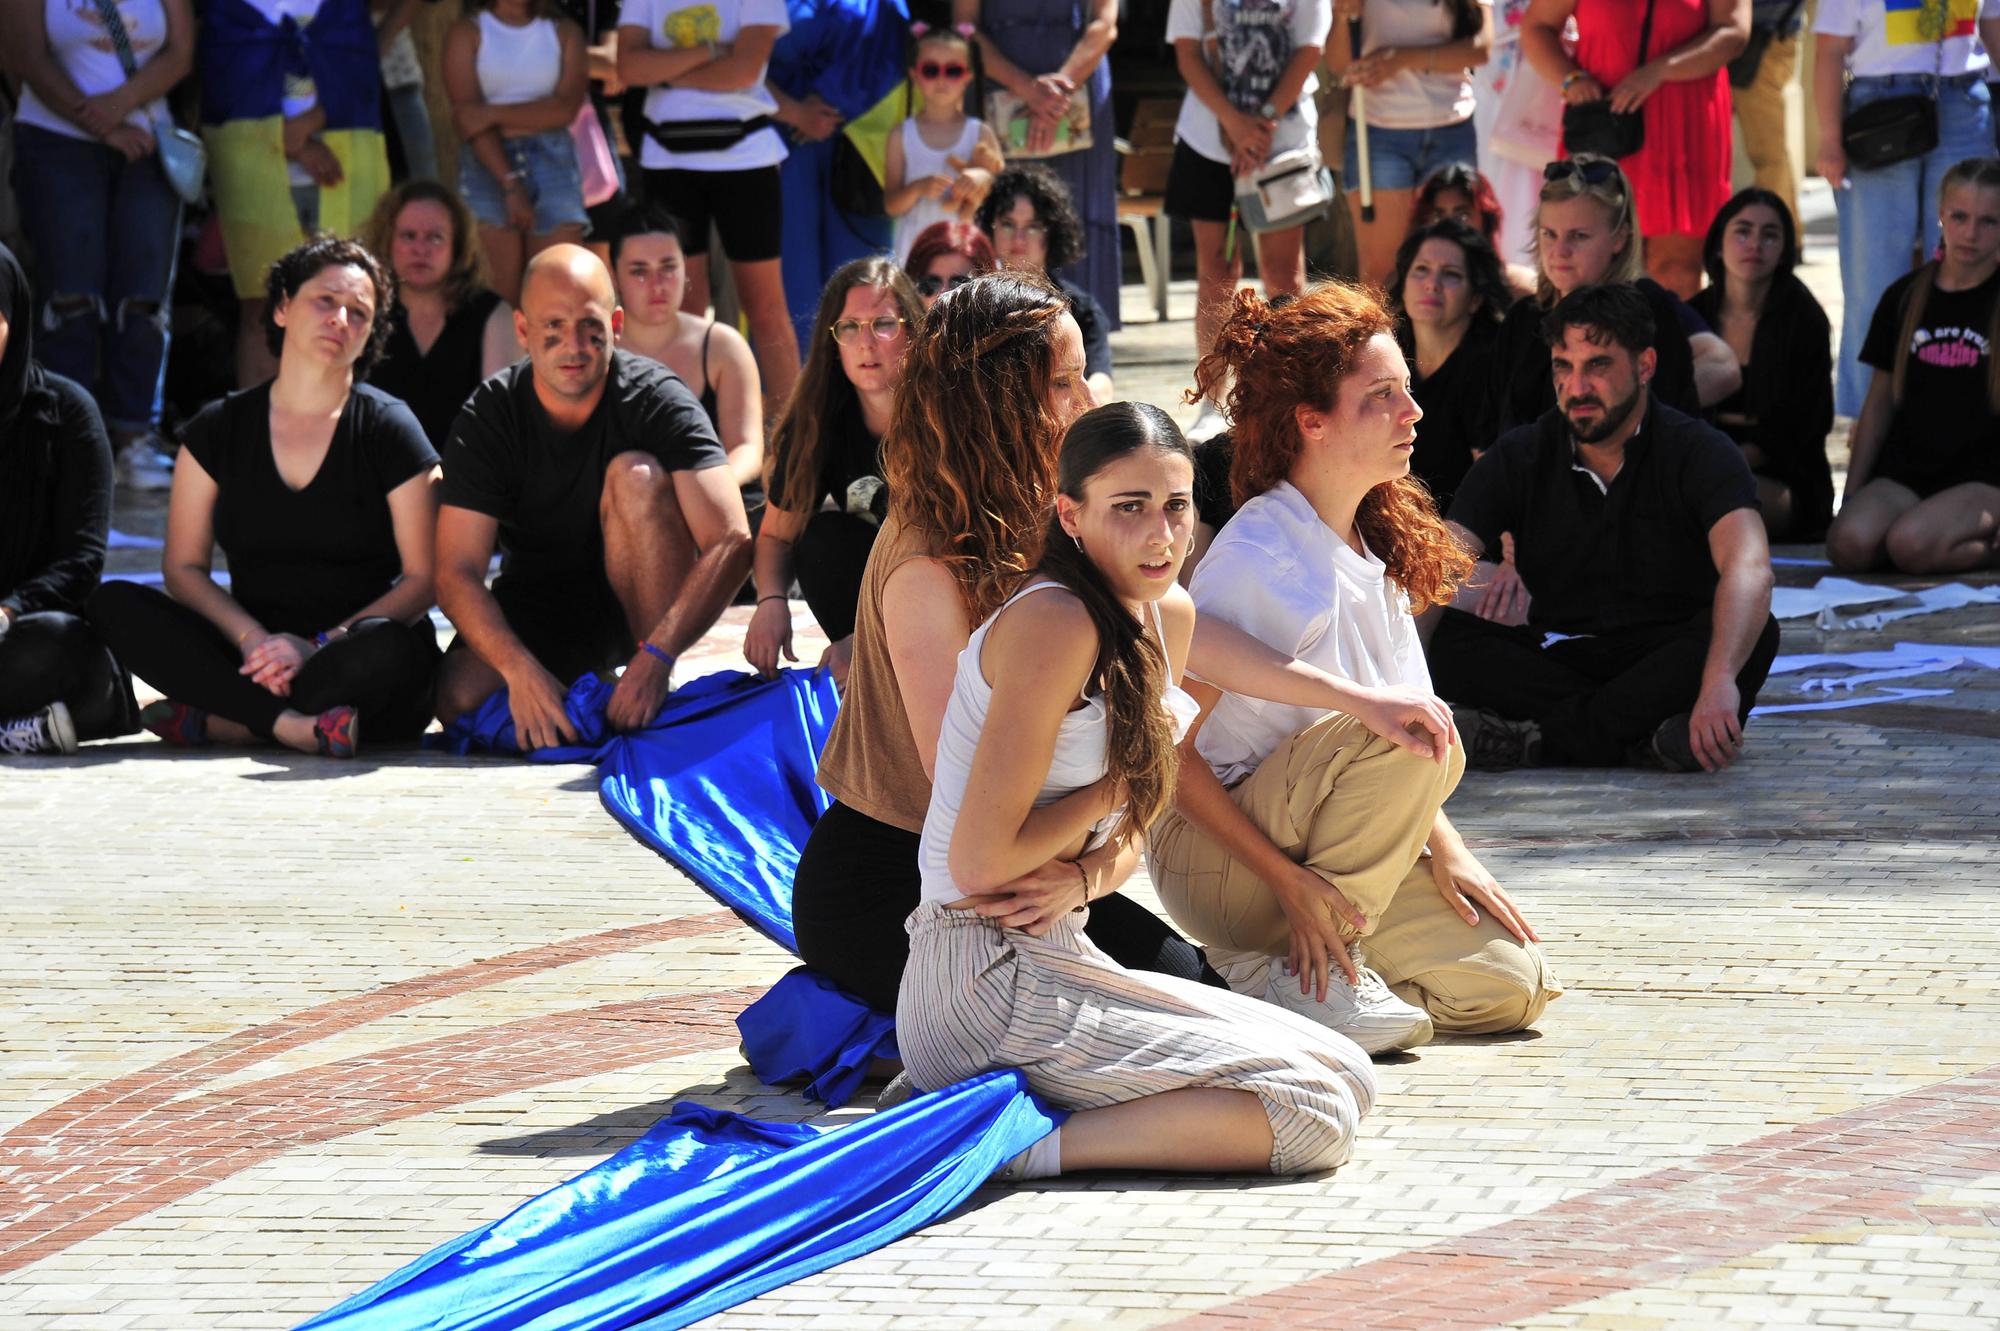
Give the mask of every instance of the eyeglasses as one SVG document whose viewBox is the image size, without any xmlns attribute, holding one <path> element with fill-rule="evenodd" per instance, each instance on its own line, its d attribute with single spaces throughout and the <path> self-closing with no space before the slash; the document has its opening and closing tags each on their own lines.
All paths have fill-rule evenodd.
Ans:
<svg viewBox="0 0 2000 1331">
<path fill-rule="evenodd" d="M 944 290 L 959 287 L 973 280 L 974 274 L 961 273 L 947 277 L 927 275 L 919 279 L 916 284 L 919 291 L 924 297 L 934 297 Z"/>
<path fill-rule="evenodd" d="M 1581 161 L 1574 159 L 1561 159 L 1548 162 L 1544 167 L 1543 176 L 1545 183 L 1580 178 L 1588 185 L 1597 185 L 1621 176 L 1616 162 L 1604 159 L 1597 159 Z"/>
<path fill-rule="evenodd" d="M 1001 219 L 996 222 L 994 230 L 996 236 L 1015 236 L 1027 239 L 1041 239 L 1045 237 L 1048 229 L 1044 224 L 1037 222 L 1018 224 L 1009 220 Z"/>
<path fill-rule="evenodd" d="M 892 340 L 902 335 L 906 320 L 899 318 L 882 317 L 867 322 L 845 318 L 836 322 L 832 328 L 833 339 L 840 345 L 858 345 L 866 338 L 879 342 Z"/>
<path fill-rule="evenodd" d="M 927 80 L 945 79 L 956 80 L 967 77 L 970 71 L 967 65 L 955 62 L 944 64 L 934 61 L 923 61 L 917 65 L 917 71 L 920 77 Z"/>
</svg>

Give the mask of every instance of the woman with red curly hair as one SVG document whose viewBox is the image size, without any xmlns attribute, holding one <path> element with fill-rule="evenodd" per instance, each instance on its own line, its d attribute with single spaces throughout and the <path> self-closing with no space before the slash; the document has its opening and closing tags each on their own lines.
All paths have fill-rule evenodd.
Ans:
<svg viewBox="0 0 2000 1331">
<path fill-rule="evenodd" d="M 903 268 L 917 288 L 927 310 L 947 290 L 998 270 L 999 265 L 993 246 L 985 233 L 972 223 L 946 220 L 933 223 L 915 236 Z"/>
<path fill-rule="evenodd" d="M 1381 720 L 1436 704 L 1412 612 L 1447 601 L 1472 569 L 1422 485 L 1407 474 L 1421 413 L 1388 311 L 1367 291 L 1330 283 L 1276 308 L 1245 290 L 1197 371 L 1191 402 L 1233 378 L 1227 401 L 1235 435 L 1230 482 L 1239 510 L 1210 547 L 1190 586 L 1200 615 L 1231 623 L 1275 650 L 1348 681 L 1354 695 L 1332 711 L 1272 704 L 1188 680 L 1203 712 L 1184 740 L 1175 804 L 1153 826 L 1149 866 L 1162 903 L 1238 990 L 1255 992 L 1338 1030 L 1372 1053 L 1421 1044 L 1436 1030 L 1489 1033 L 1526 1027 L 1558 991 L 1521 915 L 1441 811 L 1465 766 L 1455 735 L 1403 744 Z"/>
</svg>

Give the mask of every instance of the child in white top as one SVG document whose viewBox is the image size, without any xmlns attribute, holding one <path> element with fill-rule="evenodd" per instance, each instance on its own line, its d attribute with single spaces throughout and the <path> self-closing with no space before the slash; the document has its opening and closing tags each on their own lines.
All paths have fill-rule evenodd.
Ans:
<svg viewBox="0 0 2000 1331">
<path fill-rule="evenodd" d="M 921 108 L 887 138 L 885 161 L 885 209 L 896 219 L 894 257 L 902 265 L 916 236 L 932 223 L 967 216 L 979 200 L 974 196 L 980 182 L 967 168 L 998 171 L 1002 158 L 997 136 L 981 120 L 964 114 L 964 90 L 972 71 L 971 25 L 939 30 L 918 22 L 911 26 L 914 44 L 909 76 L 922 98 Z"/>
</svg>

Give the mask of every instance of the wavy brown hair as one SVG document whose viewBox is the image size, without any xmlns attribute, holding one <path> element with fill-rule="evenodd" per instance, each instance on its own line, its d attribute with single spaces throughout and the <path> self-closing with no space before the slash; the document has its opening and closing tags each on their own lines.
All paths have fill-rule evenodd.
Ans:
<svg viewBox="0 0 2000 1331">
<path fill-rule="evenodd" d="M 396 221 L 403 209 L 414 202 L 432 202 L 444 208 L 451 218 L 450 260 L 441 285 L 447 308 L 454 308 L 489 284 L 474 217 L 460 195 L 431 179 L 412 179 L 382 195 L 362 232 L 362 242 L 369 251 L 390 263 Z"/>
<path fill-rule="evenodd" d="M 1045 400 L 1055 366 L 1057 329 L 1069 302 L 1039 277 L 1010 272 L 982 277 L 941 294 L 908 352 L 889 427 L 882 441 L 883 476 L 890 494 L 890 516 L 928 533 L 935 553 L 956 578 L 973 624 L 988 618 L 1041 555 L 1044 519 L 1056 489 L 1056 453 L 1061 431 Z"/>
<path fill-rule="evenodd" d="M 1102 689 L 1107 715 L 1107 777 L 1126 786 L 1127 802 L 1112 839 L 1123 844 L 1149 826 L 1170 800 L 1179 764 L 1171 718 L 1162 700 L 1170 673 L 1164 645 L 1147 635 L 1145 619 L 1141 619 L 1119 598 L 1096 563 L 1062 530 L 1059 517 L 1051 513 L 1044 535 L 1044 552 L 1036 570 L 1073 593 L 1088 611 L 1099 635 L 1099 652 L 1092 676 Z M 1122 402 L 1096 408 L 1075 420 L 1064 437 L 1059 460 L 1059 491 L 1081 504 L 1086 484 L 1110 462 L 1147 447 L 1181 456 L 1193 467 L 1193 452 L 1167 413 L 1150 404 Z"/>
<path fill-rule="evenodd" d="M 1225 379 L 1234 377 L 1225 403 L 1233 426 L 1232 495 L 1238 507 L 1288 479 L 1305 445 L 1295 416 L 1300 406 L 1331 413 L 1359 352 L 1374 336 L 1394 336 L 1394 319 L 1372 291 L 1333 281 L 1316 286 L 1295 299 L 1274 307 L 1249 289 L 1240 291 L 1211 351 L 1197 365 L 1195 386 L 1185 397 L 1190 404 L 1216 391 Z M 1446 528 L 1428 488 L 1419 480 L 1405 475 L 1372 488 L 1362 500 L 1356 519 L 1363 539 L 1410 601 L 1413 614 L 1447 600 L 1472 571 L 1475 563 Z"/>
<path fill-rule="evenodd" d="M 859 418 L 859 398 L 843 369 L 833 333 L 849 292 L 862 287 L 883 290 L 891 295 L 908 338 L 914 340 L 925 313 L 921 298 L 901 268 L 887 258 L 876 256 L 852 260 L 834 272 L 823 290 L 813 321 L 801 373 L 772 432 L 765 474 L 768 501 L 774 508 L 809 514 L 818 501 L 818 485 L 828 434 Z"/>
</svg>

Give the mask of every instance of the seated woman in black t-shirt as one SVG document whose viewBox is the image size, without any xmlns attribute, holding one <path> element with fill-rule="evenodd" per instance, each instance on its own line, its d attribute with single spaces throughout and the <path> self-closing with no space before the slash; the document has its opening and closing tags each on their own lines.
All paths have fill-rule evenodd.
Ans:
<svg viewBox="0 0 2000 1331">
<path fill-rule="evenodd" d="M 1487 415 L 1486 393 L 1499 321 L 1510 301 L 1503 265 L 1485 237 L 1466 223 L 1446 217 L 1412 231 L 1399 248 L 1390 287 L 1391 307 L 1398 319 L 1398 339 L 1410 361 L 1413 398 L 1422 409 L 1410 471 L 1426 484 L 1442 510 L 1475 458 L 1495 439 L 1494 423 Z"/>
<path fill-rule="evenodd" d="M 376 256 L 386 256 L 396 279 L 396 300 L 384 318 L 387 342 L 367 375 L 370 385 L 408 404 L 435 449 L 443 449 L 460 408 L 480 382 L 521 357 L 508 305 L 488 287 L 471 214 L 459 195 L 431 180 L 412 180 L 383 195 L 364 234 L 364 245 Z"/>
<path fill-rule="evenodd" d="M 1823 536 L 1832 514 L 1832 483 L 1825 445 L 1834 419 L 1830 323 L 1816 299 L 1794 272 L 1800 251 L 1790 210 L 1774 192 L 1753 186 L 1737 193 L 1717 214 L 1704 241 L 1704 264 L 1712 282 L 1689 302 L 1729 345 L 1742 367 L 1743 387 L 1711 409 L 1711 419 L 1740 446 L 1756 478 L 1761 515 L 1770 540 L 1813 541 Z"/>
<path fill-rule="evenodd" d="M 755 541 L 753 575 L 758 601 L 744 641 L 745 658 L 760 674 L 773 675 L 783 658 L 794 660 L 788 591 L 795 576 L 812 613 L 832 643 L 820 661 L 844 684 L 863 573 L 888 503 L 878 453 L 911 337 L 924 320 L 924 306 L 909 278 L 889 259 L 873 257 L 850 261 L 829 278 L 814 318 L 806 357 L 797 385 L 773 432 L 766 483 L 768 504 Z"/>
<path fill-rule="evenodd" d="M 376 739 L 413 739 L 428 725 L 439 653 L 431 623 L 437 456 L 407 406 L 355 380 L 368 369 L 387 331 L 378 316 L 393 297 L 392 281 L 369 251 L 350 241 L 321 236 L 275 262 L 267 280 L 266 333 L 280 370 L 273 381 L 214 402 L 189 423 L 175 471 L 163 565 L 166 593 L 133 583 L 107 582 L 92 598 L 89 615 L 122 663 L 167 697 L 141 713 L 141 724 L 172 744 L 274 741 L 301 752 L 352 758 L 363 718 Z M 232 583 L 226 592 L 210 574 L 217 544 L 227 557 Z"/>
<path fill-rule="evenodd" d="M 1086 374 L 1095 403 L 1114 400 L 1112 351 L 1109 339 L 1111 324 L 1100 304 L 1088 291 L 1058 275 L 1058 271 L 1084 258 L 1084 230 L 1067 185 L 1040 162 L 1012 163 L 996 177 L 992 189 L 977 213 L 977 225 L 991 238 L 1002 267 L 1033 274 L 1053 283 L 1065 295 L 1084 338 Z"/>
<path fill-rule="evenodd" d="M 1590 153 L 1548 163 L 1538 201 L 1534 230 L 1537 273 L 1537 294 L 1517 300 L 1503 323 L 1492 367 L 1490 420 L 1495 436 L 1535 420 L 1556 405 L 1549 350 L 1542 331 L 1542 319 L 1558 300 L 1583 286 L 1629 282 L 1646 298 L 1655 323 L 1657 368 L 1649 387 L 1655 399 L 1694 415 L 1739 389 L 1741 378 L 1735 355 L 1684 302 L 1646 276 L 1632 188 L 1615 161 Z"/>
<path fill-rule="evenodd" d="M 2000 160 L 1972 159 L 1952 167 L 1941 181 L 1942 258 L 1891 284 L 1877 305 L 1859 359 L 1874 371 L 1852 434 L 1844 505 L 1827 533 L 1828 556 L 1837 569 L 1863 572 L 1887 561 L 1906 573 L 1955 573 L 2000 564 L 2000 360 L 1991 351 L 2000 340 Z"/>
</svg>

